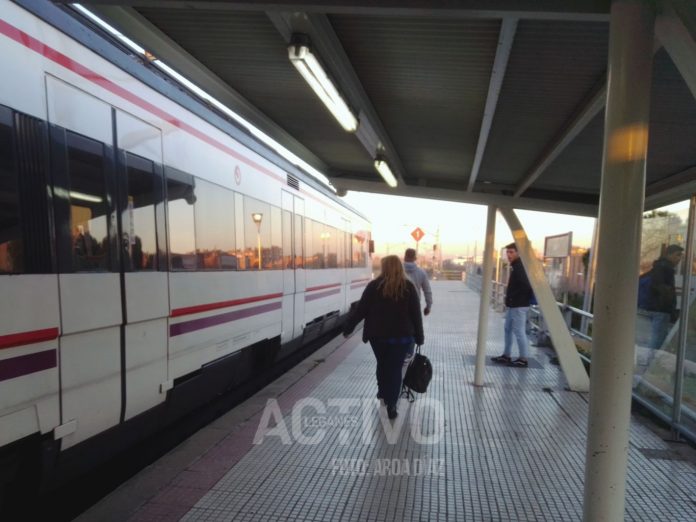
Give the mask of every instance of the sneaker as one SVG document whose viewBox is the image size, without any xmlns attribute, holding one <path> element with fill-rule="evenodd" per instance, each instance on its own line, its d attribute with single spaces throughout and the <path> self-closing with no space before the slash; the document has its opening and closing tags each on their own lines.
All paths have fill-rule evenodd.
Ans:
<svg viewBox="0 0 696 522">
<path fill-rule="evenodd" d="M 516 367 L 524 368 L 528 367 L 528 360 L 519 358 L 509 362 L 509 366 Z"/>
<path fill-rule="evenodd" d="M 511 361 L 511 357 L 510 357 L 506 355 L 501 355 L 496 357 L 492 357 L 491 360 L 496 363 L 503 364 L 509 364 Z"/>
</svg>

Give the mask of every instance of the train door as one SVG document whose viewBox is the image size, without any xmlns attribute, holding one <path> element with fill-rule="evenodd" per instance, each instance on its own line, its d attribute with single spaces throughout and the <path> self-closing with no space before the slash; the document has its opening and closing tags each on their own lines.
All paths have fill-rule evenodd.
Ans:
<svg viewBox="0 0 696 522">
<path fill-rule="evenodd" d="M 283 190 L 281 195 L 282 197 L 282 240 L 283 262 L 283 283 L 282 316 L 281 344 L 290 341 L 294 335 L 294 329 L 295 279 L 295 257 L 293 235 L 294 219 L 293 215 L 294 209 L 293 195 Z"/>
<path fill-rule="evenodd" d="M 126 420 L 153 407 L 164 400 L 165 396 L 160 390 L 160 384 L 167 382 L 167 320 L 169 308 L 164 219 L 162 139 L 160 130 L 125 112 L 115 109 L 117 160 L 117 189 L 120 275 L 123 321 L 121 329 L 123 386 L 123 408 L 120 420 Z"/>
<path fill-rule="evenodd" d="M 121 391 L 121 340 L 122 306 L 117 246 L 117 221 L 114 184 L 115 164 L 112 108 L 108 104 L 48 75 L 46 84 L 50 130 L 56 233 L 56 249 L 59 273 L 59 301 L 61 313 L 61 336 L 59 346 L 59 366 L 61 386 L 61 425 L 62 448 L 66 449 L 118 423 L 121 415 L 122 402 Z"/>
<path fill-rule="evenodd" d="M 294 319 L 294 338 L 302 335 L 304 327 L 306 276 L 305 270 L 304 229 L 305 201 L 302 199 L 293 195 L 294 211 L 293 244 L 293 248 L 295 263 L 294 262 L 295 294 Z"/>
<path fill-rule="evenodd" d="M 0 302 L 0 447 L 37 432 L 46 433 L 59 425 L 59 392 L 58 341 L 60 321 L 58 297 L 58 282 L 54 267 L 50 207 L 47 142 L 45 122 L 0 105 L 0 287 L 2 291 Z M 0 472 L 0 489 L 14 474 Z"/>
</svg>

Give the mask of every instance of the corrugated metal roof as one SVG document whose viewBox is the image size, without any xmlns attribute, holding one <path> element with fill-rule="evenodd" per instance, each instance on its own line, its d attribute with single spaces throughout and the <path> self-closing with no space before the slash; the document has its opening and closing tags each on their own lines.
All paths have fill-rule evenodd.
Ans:
<svg viewBox="0 0 696 522">
<path fill-rule="evenodd" d="M 648 184 L 696 165 L 696 101 L 667 53 L 663 49 L 655 56 L 651 100 L 650 129 L 647 174 Z"/>
<path fill-rule="evenodd" d="M 579 22 L 520 21 L 501 92 L 490 138 L 479 176 L 479 181 L 516 185 L 532 167 L 558 133 L 601 79 L 606 70 L 608 35 L 608 24 Z"/>
<path fill-rule="evenodd" d="M 606 80 L 609 29 L 607 1 L 583 12 L 580 1 L 565 5 L 574 12 L 528 0 L 515 11 L 484 2 L 446 4 L 414 1 L 400 6 L 384 0 L 356 5 L 343 2 L 315 2 L 307 15 L 298 11 L 304 6 L 284 1 L 282 5 L 252 2 L 187 4 L 176 2 L 153 3 L 144 1 L 137 11 L 297 141 L 329 167 L 328 175 L 338 181 L 364 180 L 382 183 L 372 167 L 376 144 L 381 142 L 408 186 L 461 193 L 467 189 L 483 121 L 491 121 L 490 132 L 473 192 L 509 196 L 515 193 Z M 647 178 L 649 185 L 696 165 L 696 101 L 668 55 L 662 50 L 655 56 Z M 601 109 L 522 194 L 525 198 L 564 201 L 598 201 L 604 120 Z M 315 49 L 353 109 L 376 130 L 373 136 L 345 133 L 291 65 L 286 54 L 289 36 L 300 28 L 318 39 Z M 518 21 L 507 68 L 493 72 L 502 20 L 512 17 Z M 503 76 L 493 119 L 484 116 L 491 78 Z M 680 12 L 693 12 L 679 3 Z M 141 37 L 148 40 L 147 32 L 140 30 Z"/>
<path fill-rule="evenodd" d="M 139 8 L 140 13 L 233 88 L 328 164 L 337 170 L 358 171 L 372 170 L 372 161 L 368 154 L 352 136 L 346 134 L 333 117 L 320 103 L 289 61 L 286 43 L 265 14 L 256 12 L 202 9 L 189 10 L 185 9 Z"/>
<path fill-rule="evenodd" d="M 399 18 L 348 16 L 331 16 L 330 20 L 393 142 L 410 178 L 440 179 L 466 184 L 476 147 L 500 25 L 499 20 L 438 20 L 415 18 Z"/>
</svg>

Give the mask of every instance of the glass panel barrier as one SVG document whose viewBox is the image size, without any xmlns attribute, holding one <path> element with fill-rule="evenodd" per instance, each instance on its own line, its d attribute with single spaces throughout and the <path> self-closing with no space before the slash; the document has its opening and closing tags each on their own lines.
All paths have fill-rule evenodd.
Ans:
<svg viewBox="0 0 696 522">
<path fill-rule="evenodd" d="M 689 202 L 685 201 L 644 213 L 643 224 L 636 324 L 636 347 L 633 386 L 636 395 L 671 417 L 673 412 L 677 352 L 679 345 L 679 311 L 683 278 L 683 258 L 688 224 Z"/>
<path fill-rule="evenodd" d="M 696 265 L 694 261 L 696 250 L 694 250 L 689 268 L 689 260 L 686 258 L 687 269 L 691 270 L 691 277 L 689 283 L 689 291 L 687 302 L 685 341 L 685 347 L 683 358 L 681 389 L 681 401 L 679 415 L 679 422 L 692 432 L 696 432 L 696 306 L 694 302 L 696 298 Z M 696 237 L 691 237 L 692 249 L 696 246 Z"/>
</svg>

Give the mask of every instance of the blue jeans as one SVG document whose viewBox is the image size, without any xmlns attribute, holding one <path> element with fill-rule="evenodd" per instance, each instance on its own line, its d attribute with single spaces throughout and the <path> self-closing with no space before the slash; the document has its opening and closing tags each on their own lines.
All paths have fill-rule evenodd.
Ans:
<svg viewBox="0 0 696 522">
<path fill-rule="evenodd" d="M 649 348 L 656 350 L 660 349 L 668 333 L 670 324 L 670 314 L 668 313 L 653 311 L 648 312 L 651 319 L 651 333 L 649 345 Z"/>
<path fill-rule="evenodd" d="M 384 341 L 374 340 L 369 340 L 377 361 L 377 367 L 376 372 L 378 388 L 378 395 L 382 397 L 387 407 L 396 407 L 397 402 L 400 394 L 402 383 L 402 368 L 407 355 L 413 351 L 414 347 L 414 343 L 392 344 Z"/>
<path fill-rule="evenodd" d="M 526 334 L 526 324 L 529 307 L 517 307 L 513 308 L 508 308 L 506 313 L 504 330 L 505 334 L 505 344 L 504 355 L 510 358 L 512 349 L 512 341 L 513 333 L 516 339 L 519 351 L 519 357 L 523 359 L 527 359 L 529 346 Z"/>
</svg>

